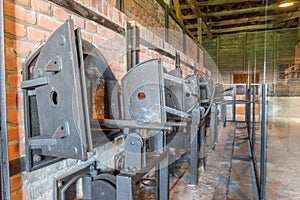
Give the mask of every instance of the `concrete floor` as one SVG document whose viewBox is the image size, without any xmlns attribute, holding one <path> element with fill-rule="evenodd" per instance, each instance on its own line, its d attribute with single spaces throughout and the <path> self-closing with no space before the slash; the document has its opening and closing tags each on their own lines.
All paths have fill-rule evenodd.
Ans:
<svg viewBox="0 0 300 200">
<path fill-rule="evenodd" d="M 199 169 L 200 176 L 198 186 L 193 186 L 188 184 L 188 176 L 189 172 L 188 163 L 183 163 L 179 171 L 185 175 L 181 176 L 170 177 L 170 200 L 208 200 L 212 199 L 217 200 L 223 199 L 236 200 L 240 199 L 245 200 L 257 199 L 258 192 L 254 186 L 254 176 L 251 172 L 250 168 L 251 166 L 248 158 L 248 144 L 244 138 L 246 135 L 246 129 L 242 128 L 243 123 L 233 123 L 226 126 L 219 135 L 219 141 L 214 151 L 209 152 L 207 147 L 205 170 Z M 290 118 L 268 118 L 268 125 L 267 158 L 267 174 L 266 199 L 276 200 L 277 199 L 291 200 L 300 199 L 300 131 L 300 119 Z M 256 145 L 257 170 L 259 173 L 260 145 L 260 125 L 258 122 L 256 133 L 257 138 Z M 141 199 L 155 199 L 154 195 L 146 192 Z"/>
<path fill-rule="evenodd" d="M 266 191 L 267 199 L 282 199 L 289 200 L 300 199 L 300 131 L 300 118 L 269 118 L 268 141 L 268 152 L 267 156 L 268 161 L 267 166 L 267 189 Z"/>
<path fill-rule="evenodd" d="M 179 177 L 175 176 L 170 179 L 170 200 L 177 200 L 182 199 L 189 200 L 208 200 L 213 199 L 217 200 L 224 199 L 236 200 L 239 199 L 244 200 L 257 199 L 258 192 L 254 186 L 254 177 L 250 169 L 251 166 L 248 157 L 248 147 L 247 142 L 243 139 L 246 135 L 246 129 L 236 127 L 244 125 L 233 123 L 226 126 L 219 136 L 219 141 L 214 152 L 206 152 L 206 161 L 205 170 L 199 169 L 200 174 L 198 186 L 193 186 L 188 184 L 188 163 L 183 163 L 179 171 L 185 175 Z M 269 118 L 268 123 L 267 160 L 267 176 L 266 199 L 282 199 L 286 200 L 291 199 L 300 199 L 300 131 L 300 119 L 290 118 Z M 260 151 L 260 124 L 257 124 L 258 128 L 257 133 L 256 149 L 257 167 L 259 167 Z M 143 199 L 155 199 L 154 195 L 150 193 L 145 193 Z"/>
</svg>

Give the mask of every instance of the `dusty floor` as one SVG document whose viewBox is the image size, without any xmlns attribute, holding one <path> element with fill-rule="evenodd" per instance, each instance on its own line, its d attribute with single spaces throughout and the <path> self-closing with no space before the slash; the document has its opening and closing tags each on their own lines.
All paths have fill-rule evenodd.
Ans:
<svg viewBox="0 0 300 200">
<path fill-rule="evenodd" d="M 246 129 L 242 128 L 243 124 L 237 123 L 228 124 L 219 136 L 219 141 L 214 152 L 206 152 L 206 161 L 205 170 L 199 169 L 200 174 L 198 186 L 194 186 L 187 184 L 189 171 L 187 162 L 183 164 L 176 175 L 170 179 L 170 200 L 208 200 L 213 199 L 217 200 L 224 199 L 237 200 L 239 199 L 244 200 L 257 199 L 258 192 L 254 186 L 254 177 L 250 169 L 251 166 L 248 158 L 248 145 L 245 139 L 246 133 Z M 268 125 L 267 158 L 267 176 L 266 199 L 280 199 L 289 200 L 300 199 L 300 119 L 280 118 L 269 118 Z M 260 133 L 259 124 L 257 124 L 256 137 L 256 149 L 257 167 L 259 167 L 260 151 Z M 143 199 L 156 199 L 151 191 L 145 193 Z M 179 176 L 181 172 L 184 176 Z"/>
<path fill-rule="evenodd" d="M 300 119 L 290 118 L 275 118 L 269 119 L 268 142 L 268 152 L 267 156 L 268 161 L 267 166 L 267 189 L 266 191 L 267 199 L 282 199 L 289 200 L 300 199 Z"/>
</svg>

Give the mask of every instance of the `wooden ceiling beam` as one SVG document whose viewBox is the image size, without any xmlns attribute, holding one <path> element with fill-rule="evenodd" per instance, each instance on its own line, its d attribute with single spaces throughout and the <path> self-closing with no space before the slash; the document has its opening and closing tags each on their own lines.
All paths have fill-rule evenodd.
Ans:
<svg viewBox="0 0 300 200">
<path fill-rule="evenodd" d="M 277 20 L 282 20 L 287 21 L 291 19 L 298 18 L 299 16 L 299 12 L 293 12 L 291 13 L 283 14 L 267 16 L 267 19 L 265 16 L 261 16 L 244 18 L 237 19 L 231 20 L 219 21 L 215 22 L 211 22 L 207 23 L 209 27 L 210 26 L 223 26 L 235 24 L 249 23 L 254 22 L 262 22 L 266 20 L 269 21 L 279 19 Z"/>
<path fill-rule="evenodd" d="M 294 12 L 285 14 L 273 15 L 269 16 L 266 18 L 265 16 L 253 17 L 236 19 L 232 20 L 219 21 L 215 22 L 208 22 L 207 25 L 211 27 L 222 26 L 237 24 L 247 23 L 256 22 L 262 22 L 266 20 L 267 19 L 267 21 L 275 21 L 272 23 L 276 23 L 278 20 L 279 22 L 288 21 L 296 18 L 300 18 L 300 12 L 296 11 L 298 12 Z M 193 29 L 197 28 L 198 24 L 190 24 L 185 26 L 188 29 Z"/>
<path fill-rule="evenodd" d="M 203 13 L 203 17 L 212 17 L 225 16 L 236 15 L 250 13 L 260 12 L 264 12 L 265 10 L 265 6 L 259 6 L 261 7 L 256 7 L 243 9 L 233 10 L 224 11 L 208 13 Z M 277 4 L 274 4 L 269 6 L 266 8 L 270 11 L 273 10 L 280 9 Z M 187 16 L 183 16 L 183 20 L 194 19 L 198 18 L 197 17 L 196 15 L 185 15 Z"/>
<path fill-rule="evenodd" d="M 250 31 L 261 30 L 272 29 L 277 28 L 284 27 L 286 23 L 282 23 L 278 24 L 265 24 L 255 25 L 243 26 L 230 28 L 222 29 L 212 29 L 211 32 L 215 34 L 222 34 L 226 33 L 241 32 Z M 192 32 L 192 33 L 195 37 L 197 34 L 197 32 Z"/>
<path fill-rule="evenodd" d="M 261 2 L 261 0 L 209 0 L 211 1 L 197 2 L 196 4 L 198 7 L 211 6 L 227 4 L 233 3 L 237 3 L 252 2 Z M 181 9 L 191 9 L 190 5 L 186 4 L 182 5 L 181 4 Z M 171 9 L 175 9 L 173 5 L 171 8 Z"/>
<path fill-rule="evenodd" d="M 223 5 L 223 4 L 236 3 L 234 4 L 238 3 L 251 2 L 249 3 L 258 2 L 262 2 L 262 0 L 210 0 L 208 1 L 199 2 L 196 4 L 200 7 L 205 6 Z"/>
<path fill-rule="evenodd" d="M 183 20 L 195 19 L 199 18 L 194 14 L 192 15 L 187 15 L 183 16 Z"/>
<path fill-rule="evenodd" d="M 266 6 L 259 6 L 261 7 L 256 7 L 243 9 L 233 10 L 223 11 L 211 13 L 208 13 L 204 16 L 206 17 L 210 17 L 225 16 L 236 15 L 240 14 L 253 13 L 260 12 L 264 12 L 266 8 Z M 277 4 L 272 4 L 274 5 L 267 6 L 268 11 L 279 9 L 280 9 Z"/>
<path fill-rule="evenodd" d="M 187 2 L 190 6 L 193 12 L 197 17 L 197 18 L 201 18 L 202 27 L 206 34 L 207 34 L 209 39 L 212 39 L 212 34 L 206 23 L 202 18 L 203 18 L 203 14 L 199 8 L 198 8 L 196 0 L 186 0 Z M 201 27 L 197 27 L 200 28 L 201 28 Z"/>
</svg>

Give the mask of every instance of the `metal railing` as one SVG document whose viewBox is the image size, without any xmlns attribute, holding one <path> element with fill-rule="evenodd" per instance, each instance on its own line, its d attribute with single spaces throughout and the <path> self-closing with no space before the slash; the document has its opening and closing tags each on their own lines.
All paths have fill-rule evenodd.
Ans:
<svg viewBox="0 0 300 200">
<path fill-rule="evenodd" d="M 232 89 L 227 93 L 227 105 L 232 106 L 231 112 L 227 113 L 232 118 L 224 122 L 234 122 L 245 123 L 247 131 L 246 134 L 247 134 L 248 152 L 250 168 L 252 179 L 252 183 L 255 187 L 254 195 L 254 199 L 258 199 L 262 200 L 266 199 L 266 171 L 267 139 L 267 84 L 253 84 L 249 85 L 245 84 L 225 84 L 224 88 L 228 87 Z M 241 115 L 237 116 L 237 104 L 244 104 L 245 113 L 244 120 L 241 120 Z M 237 99 L 237 95 L 242 95 L 246 97 L 243 99 Z M 259 111 L 257 114 L 257 106 Z M 260 129 L 260 133 L 256 131 Z"/>
</svg>

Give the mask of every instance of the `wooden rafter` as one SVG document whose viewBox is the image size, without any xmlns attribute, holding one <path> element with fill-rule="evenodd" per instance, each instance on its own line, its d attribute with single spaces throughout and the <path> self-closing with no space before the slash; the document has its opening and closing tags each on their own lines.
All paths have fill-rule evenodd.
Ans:
<svg viewBox="0 0 300 200">
<path fill-rule="evenodd" d="M 181 11 L 180 3 L 179 0 L 173 0 L 173 4 L 174 4 L 175 11 L 177 18 L 181 21 L 183 21 L 183 17 Z"/>
<path fill-rule="evenodd" d="M 158 4 L 164 8 L 168 8 L 169 15 L 176 21 L 176 24 L 177 22 L 179 26 L 183 28 L 184 26 L 184 24 L 182 20 L 178 19 L 178 18 L 174 12 L 174 11 L 169 8 L 168 7 L 164 1 L 162 0 L 156 0 Z M 186 29 L 186 34 L 192 38 L 192 39 L 196 40 L 196 39 L 188 29 Z M 171 1 L 173 0 L 169 0 Z"/>
<path fill-rule="evenodd" d="M 211 33 L 220 34 L 236 32 L 251 31 L 259 30 L 272 29 L 277 28 L 284 27 L 286 23 L 281 23 L 279 24 L 275 24 L 277 25 L 271 24 L 266 24 L 255 25 L 243 26 L 230 28 L 220 29 L 216 29 L 210 30 L 213 32 Z M 197 34 L 197 32 L 192 32 L 192 33 L 195 37 Z"/>
<path fill-rule="evenodd" d="M 261 7 L 257 7 L 242 9 L 232 10 L 216 12 L 208 13 L 203 13 L 203 17 L 210 17 L 227 16 L 234 15 L 245 14 L 249 13 L 262 12 L 266 10 L 265 6 L 259 6 Z M 274 4 L 267 7 L 268 11 L 279 9 L 278 5 L 276 4 Z M 198 17 L 195 15 L 185 15 L 187 16 L 183 16 L 183 20 L 191 19 L 195 19 Z"/>
<path fill-rule="evenodd" d="M 267 7 L 265 0 L 170 0 L 178 2 L 176 9 L 174 3 L 169 10 L 174 13 L 174 9 L 181 10 L 180 11 L 184 25 L 188 33 L 194 35 L 199 43 L 202 39 L 202 35 L 207 35 L 210 39 L 212 34 L 222 34 L 253 31 L 258 30 L 269 30 L 282 29 L 292 27 L 300 26 L 300 8 L 298 0 L 294 7 L 284 8 L 278 8 L 278 0 L 269 0 Z M 265 14 L 266 10 L 268 12 L 266 17 Z M 299 39 L 300 37 L 300 30 L 299 32 Z"/>
<path fill-rule="evenodd" d="M 226 4 L 233 3 L 237 4 L 236 3 L 254 2 L 262 2 L 262 0 L 210 0 L 208 1 L 198 2 L 197 5 L 198 7 L 207 6 L 221 5 Z"/>
<path fill-rule="evenodd" d="M 210 6 L 220 5 L 224 4 L 237 3 L 254 2 L 262 2 L 262 0 L 211 0 L 209 1 L 197 2 L 197 6 L 199 7 Z M 181 9 L 189 9 L 191 8 L 190 5 L 186 4 L 182 5 L 181 4 Z M 174 5 L 173 7 L 170 8 L 174 9 Z"/>
<path fill-rule="evenodd" d="M 256 22 L 262 22 L 266 20 L 268 21 L 275 20 L 286 21 L 300 17 L 299 14 L 299 12 L 293 12 L 291 13 L 275 15 L 268 16 L 267 18 L 264 16 L 250 17 L 237 19 L 220 21 L 212 22 L 208 22 L 207 25 L 212 27 L 221 26 L 231 25 L 247 23 Z M 189 24 L 191 25 L 187 25 L 186 28 L 191 29 L 197 28 L 198 24 Z"/>
<path fill-rule="evenodd" d="M 203 14 L 199 8 L 198 7 L 195 0 L 186 0 L 189 5 L 190 5 L 192 10 L 197 17 L 198 18 L 202 18 L 202 27 L 204 31 L 205 31 L 208 36 L 209 39 L 212 39 L 212 35 L 206 23 L 203 19 Z"/>
</svg>

